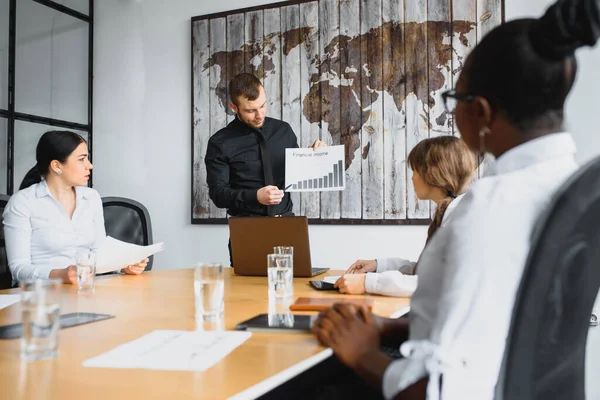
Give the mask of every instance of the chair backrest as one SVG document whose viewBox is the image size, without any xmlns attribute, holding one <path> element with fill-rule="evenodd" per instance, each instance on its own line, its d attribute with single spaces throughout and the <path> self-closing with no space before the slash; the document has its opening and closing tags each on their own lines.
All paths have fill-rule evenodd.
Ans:
<svg viewBox="0 0 600 400">
<path fill-rule="evenodd" d="M 496 390 L 496 400 L 585 399 L 585 372 L 586 344 L 592 309 L 600 287 L 600 157 L 582 168 L 565 183 L 539 221 L 532 237 L 532 245 L 516 299 L 501 372 Z"/>
<path fill-rule="evenodd" d="M 9 195 L 0 194 L 0 290 L 5 289 L 11 288 L 12 284 L 12 276 L 8 264 L 6 249 L 5 239 L 3 225 L 3 213 L 6 206 L 10 198 Z"/>
<path fill-rule="evenodd" d="M 104 197 L 102 199 L 106 234 L 116 239 L 130 243 L 141 245 L 149 245 L 153 243 L 151 223 L 150 216 L 147 208 L 140 203 L 130 199 L 118 197 Z M 152 269 L 153 258 L 152 255 L 145 270 L 147 271 Z"/>
</svg>

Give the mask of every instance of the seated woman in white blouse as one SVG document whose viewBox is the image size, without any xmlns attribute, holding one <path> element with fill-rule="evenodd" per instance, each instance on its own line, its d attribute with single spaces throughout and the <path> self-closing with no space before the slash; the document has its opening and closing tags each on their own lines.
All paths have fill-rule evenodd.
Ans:
<svg viewBox="0 0 600 400">
<path fill-rule="evenodd" d="M 36 150 L 37 164 L 25 177 L 19 191 L 10 198 L 3 215 L 6 247 L 9 266 L 14 282 L 38 278 L 60 278 L 65 283 L 76 283 L 75 255 L 78 248 L 97 249 L 106 237 L 101 199 L 97 191 L 87 186 L 92 165 L 88 158 L 88 151 L 86 143 L 80 135 L 67 131 L 48 131 L 40 138 Z M 122 273 L 138 275 L 144 272 L 148 259 L 132 266 L 124 266 Z"/>
<path fill-rule="evenodd" d="M 447 224 L 453 211 L 458 204 L 472 179 L 477 165 L 475 156 L 463 141 L 456 137 L 450 136 L 441 136 L 423 140 L 412 149 L 408 157 L 408 162 L 413 172 L 412 180 L 416 196 L 421 200 L 430 200 L 435 202 L 437 207 L 436 212 L 428 230 L 427 243 L 439 228 Z M 410 297 L 417 287 L 416 262 L 398 258 L 388 259 L 366 260 L 357 260 L 335 284 L 341 293 L 352 294 L 358 294 L 369 293 L 389 296 Z"/>
</svg>

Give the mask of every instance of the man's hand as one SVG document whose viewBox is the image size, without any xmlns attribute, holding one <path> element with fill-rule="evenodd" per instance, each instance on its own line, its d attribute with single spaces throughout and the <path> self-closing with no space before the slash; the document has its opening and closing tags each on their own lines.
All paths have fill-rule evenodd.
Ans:
<svg viewBox="0 0 600 400">
<path fill-rule="evenodd" d="M 311 149 L 315 150 L 321 147 L 325 147 L 328 145 L 320 140 L 315 140 L 315 142 L 308 148 L 313 148 Z"/>
<path fill-rule="evenodd" d="M 358 260 L 352 264 L 346 272 L 346 274 L 362 274 L 370 272 L 376 272 L 377 266 L 377 260 Z"/>
<path fill-rule="evenodd" d="M 280 204 L 285 193 L 276 186 L 266 186 L 258 190 L 257 195 L 257 199 L 260 204 L 268 206 L 271 205 L 275 205 Z"/>
<path fill-rule="evenodd" d="M 321 312 L 313 325 L 312 330 L 319 342 L 324 346 L 331 347 L 334 352 L 343 363 L 351 368 L 356 369 L 359 363 L 366 355 L 375 353 L 379 351 L 380 339 L 379 327 L 366 307 L 358 307 L 353 305 L 337 303 L 331 308 Z"/>
<path fill-rule="evenodd" d="M 350 294 L 362 294 L 366 293 L 365 280 L 366 282 L 366 274 L 347 274 L 340 277 L 336 282 L 334 286 L 336 288 L 338 288 L 341 293 Z"/>
</svg>

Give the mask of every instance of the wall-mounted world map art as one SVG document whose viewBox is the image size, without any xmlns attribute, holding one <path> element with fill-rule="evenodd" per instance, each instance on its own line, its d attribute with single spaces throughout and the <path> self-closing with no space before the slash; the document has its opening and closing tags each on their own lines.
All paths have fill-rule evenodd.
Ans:
<svg viewBox="0 0 600 400">
<path fill-rule="evenodd" d="M 318 138 L 329 144 L 345 145 L 346 189 L 342 192 L 293 194 L 295 215 L 306 215 L 312 222 L 335 223 L 428 223 L 432 211 L 429 202 L 417 200 L 411 181 L 411 171 L 405 161 L 412 147 L 424 138 L 440 135 L 457 135 L 451 115 L 445 111 L 440 94 L 454 86 L 468 53 L 485 34 L 502 22 L 503 0 L 320 0 L 316 1 L 290 1 L 192 18 L 192 223 L 225 223 L 225 210 L 216 208 L 209 198 L 204 158 L 209 137 L 230 122 L 234 116 L 228 105 L 227 85 L 231 78 L 241 72 L 253 73 L 262 81 L 268 98 L 268 115 L 288 122 L 297 134 L 299 146 L 308 146 Z"/>
</svg>

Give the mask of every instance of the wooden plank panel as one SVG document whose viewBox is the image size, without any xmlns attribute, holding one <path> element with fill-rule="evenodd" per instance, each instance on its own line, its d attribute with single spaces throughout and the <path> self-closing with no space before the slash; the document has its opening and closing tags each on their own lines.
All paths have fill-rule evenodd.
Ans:
<svg viewBox="0 0 600 400">
<path fill-rule="evenodd" d="M 383 38 L 381 25 L 382 21 L 382 0 L 361 0 L 361 44 L 362 84 L 361 101 L 363 110 L 369 110 L 369 114 L 362 127 L 362 181 L 363 219 L 383 219 L 383 126 L 382 122 L 383 108 L 380 92 L 383 79 Z"/>
<path fill-rule="evenodd" d="M 459 77 L 465 62 L 468 55 L 476 45 L 477 37 L 476 8 L 476 0 L 453 0 L 452 4 L 453 26 L 452 46 L 453 48 L 452 71 L 452 85 L 455 89 Z M 451 114 L 454 135 L 458 136 L 460 135 L 454 123 L 454 116 Z"/>
<path fill-rule="evenodd" d="M 227 71 L 223 71 L 220 65 L 224 65 L 222 56 L 225 54 L 227 48 L 226 39 L 226 18 L 210 19 L 210 52 L 211 58 L 215 63 L 219 57 L 221 62 L 214 65 L 210 68 L 210 134 L 212 135 L 226 126 L 226 109 L 228 109 L 226 102 L 227 96 L 221 92 L 225 89 L 228 77 Z M 225 218 L 226 214 L 226 210 L 217 208 L 211 201 L 210 212 L 210 218 Z M 221 101 L 216 100 L 221 98 Z"/>
<path fill-rule="evenodd" d="M 445 109 L 441 97 L 441 93 L 451 88 L 452 49 L 451 44 L 451 34 L 452 30 L 450 2 L 446 1 L 428 0 L 427 18 L 428 44 L 428 88 L 429 98 L 428 102 L 429 110 L 429 136 L 432 137 L 452 134 L 452 121 Z M 430 201 L 430 218 L 434 217 L 436 210 L 436 204 Z"/>
<path fill-rule="evenodd" d="M 477 0 L 477 38 L 478 42 L 482 40 L 483 37 L 497 26 L 502 23 L 502 0 Z"/>
<path fill-rule="evenodd" d="M 301 106 L 300 61 L 300 46 L 292 44 L 300 43 L 300 12 L 298 4 L 281 8 L 281 31 L 284 36 L 283 41 L 282 68 L 281 70 L 282 76 L 282 112 L 283 120 L 289 123 L 300 142 L 302 135 L 301 116 L 302 110 Z M 298 193 L 292 193 L 292 199 L 294 206 L 293 210 L 295 214 L 300 215 L 301 205 L 301 199 Z"/>
<path fill-rule="evenodd" d="M 227 31 L 226 35 L 227 47 L 227 70 L 228 79 L 230 80 L 238 74 L 245 72 L 245 54 L 244 50 L 245 38 L 245 18 L 244 14 L 227 15 Z M 227 106 L 227 124 L 234 118 L 234 113 Z"/>
<path fill-rule="evenodd" d="M 501 0 L 477 0 L 477 42 L 479 43 L 485 36 L 489 32 L 502 23 L 502 9 Z M 491 163 L 492 157 L 486 154 L 479 167 L 478 173 L 480 177 L 484 175 L 486 167 Z"/>
<path fill-rule="evenodd" d="M 360 0 L 346 0 L 340 3 L 340 34 L 343 38 L 339 49 L 341 78 L 340 83 L 340 137 L 341 143 L 345 145 L 345 163 L 346 167 L 345 178 L 346 188 L 341 194 L 341 218 L 347 218 L 358 219 L 362 218 L 362 176 L 361 147 L 363 116 L 361 105 L 357 99 L 361 92 L 361 50 L 360 25 L 356 22 L 360 20 Z"/>
<path fill-rule="evenodd" d="M 340 68 L 340 61 L 337 52 L 339 48 L 337 41 L 339 34 L 339 0 L 319 0 L 319 10 L 321 77 L 321 108 L 322 128 L 321 135 L 324 142 L 329 145 L 336 145 L 341 143 L 340 132 L 340 90 L 339 86 Z M 338 192 L 322 192 L 321 197 L 321 219 L 339 219 L 341 215 L 340 201 L 342 195 Z M 324 78 L 322 73 L 326 74 Z"/>
<path fill-rule="evenodd" d="M 412 0 L 405 3 L 405 52 L 406 56 L 407 90 L 408 95 L 406 100 L 407 134 L 406 140 L 407 146 L 407 155 L 414 146 L 429 135 L 428 95 L 428 87 L 427 68 L 422 67 L 428 65 L 428 58 L 426 50 L 427 44 L 427 0 Z M 407 172 L 407 217 L 411 219 L 422 218 L 429 218 L 429 203 L 425 201 L 420 201 L 416 196 L 412 182 L 412 171 L 408 165 Z"/>
<path fill-rule="evenodd" d="M 246 13 L 245 18 L 245 48 L 244 52 L 246 72 L 252 73 L 256 76 L 263 82 L 264 75 L 263 70 L 263 61 L 262 57 L 263 51 L 263 37 L 264 33 L 263 20 L 263 11 L 259 10 Z"/>
<path fill-rule="evenodd" d="M 209 20 L 193 21 L 192 36 L 193 78 L 193 179 L 192 218 L 209 218 L 211 201 L 209 197 L 208 188 L 206 181 L 207 174 L 204 160 L 206 153 L 207 145 L 210 134 L 210 114 L 208 105 L 210 101 L 210 70 L 208 64 L 210 54 L 209 43 Z"/>
<path fill-rule="evenodd" d="M 264 87 L 266 92 L 268 104 L 268 115 L 273 118 L 282 119 L 281 92 L 281 54 L 281 35 L 280 12 L 280 8 L 275 8 L 264 11 L 264 36 L 265 40 L 263 58 Z"/>
<path fill-rule="evenodd" d="M 404 0 L 383 0 L 383 39 L 384 43 L 383 54 L 383 90 L 384 97 L 383 101 L 384 159 L 384 219 L 406 219 L 406 115 L 404 107 L 404 101 L 406 97 L 404 39 Z"/>
<path fill-rule="evenodd" d="M 318 74 L 318 70 L 316 62 L 319 55 L 319 33 L 318 2 L 314 2 L 304 3 L 300 4 L 300 28 L 310 28 L 310 30 L 301 30 L 301 34 L 305 36 L 300 47 L 300 68 L 301 90 L 301 100 L 310 94 L 312 78 L 314 74 Z M 312 193 L 301 193 L 301 201 L 300 214 L 310 218 L 320 218 L 320 195 L 317 191 Z M 301 119 L 301 133 L 299 144 L 302 147 L 308 147 L 316 140 L 320 139 L 320 124 L 310 122 L 302 112 Z M 320 104 L 316 104 L 310 112 L 320 112 Z"/>
<path fill-rule="evenodd" d="M 446 1 L 428 0 L 428 20 L 427 24 L 428 34 L 428 78 L 430 133 L 430 137 L 452 134 L 452 121 L 448 114 L 445 110 L 441 96 L 441 93 L 450 89 L 452 82 L 452 45 L 451 34 L 452 30 L 450 1 Z"/>
</svg>

